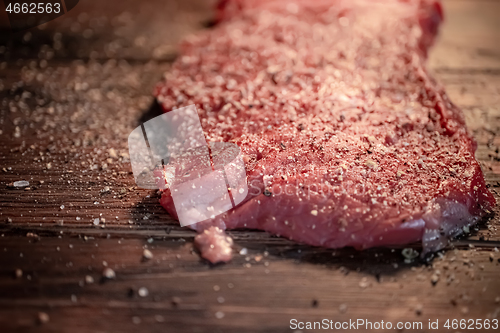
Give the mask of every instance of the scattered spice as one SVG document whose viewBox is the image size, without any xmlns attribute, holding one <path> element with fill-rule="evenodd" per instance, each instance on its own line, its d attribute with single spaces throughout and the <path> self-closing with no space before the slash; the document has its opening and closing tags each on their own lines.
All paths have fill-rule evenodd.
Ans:
<svg viewBox="0 0 500 333">
<path fill-rule="evenodd" d="M 175 297 L 172 297 L 171 301 L 172 305 L 176 307 L 180 305 L 182 301 L 180 297 L 173 296 Z"/>
<path fill-rule="evenodd" d="M 94 278 L 92 276 L 88 275 L 86 275 L 85 278 L 85 282 L 86 284 L 90 284 L 94 283 Z"/>
<path fill-rule="evenodd" d="M 107 279 L 114 279 L 116 278 L 116 274 L 114 270 L 108 267 L 103 270 L 103 277 Z"/>
<path fill-rule="evenodd" d="M 50 319 L 48 314 L 44 312 L 39 312 L 38 315 L 38 321 L 40 324 L 44 324 L 49 322 Z"/>
<path fill-rule="evenodd" d="M 431 277 L 431 281 L 433 285 L 436 285 L 439 280 L 439 276 L 437 274 L 433 274 Z"/>
<path fill-rule="evenodd" d="M 153 253 L 148 249 L 144 249 L 143 254 L 143 259 L 148 260 L 152 259 L 153 257 Z"/>
<path fill-rule="evenodd" d="M 149 295 L 149 292 L 147 288 L 145 287 L 140 287 L 138 291 L 138 295 L 141 297 L 145 297 Z"/>
<path fill-rule="evenodd" d="M 15 181 L 13 184 L 14 187 L 17 188 L 23 188 L 29 186 L 29 182 L 27 181 L 21 180 L 23 181 Z"/>
<path fill-rule="evenodd" d="M 402 250 L 402 254 L 405 259 L 405 263 L 409 263 L 413 261 L 414 259 L 418 257 L 419 253 L 419 252 L 412 248 L 406 248 Z"/>
<path fill-rule="evenodd" d="M 359 286 L 364 289 L 368 287 L 370 284 L 367 278 L 365 277 L 363 277 L 359 283 Z"/>
</svg>

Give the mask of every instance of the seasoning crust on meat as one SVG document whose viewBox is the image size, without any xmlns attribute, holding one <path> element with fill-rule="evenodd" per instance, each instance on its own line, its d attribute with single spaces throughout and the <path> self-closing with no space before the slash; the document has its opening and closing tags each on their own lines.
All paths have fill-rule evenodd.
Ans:
<svg viewBox="0 0 500 333">
<path fill-rule="evenodd" d="M 376 246 L 403 244 L 422 241 L 426 252 L 445 247 L 449 237 L 459 235 L 465 226 L 474 224 L 494 207 L 494 198 L 486 188 L 481 169 L 474 156 L 476 145 L 466 128 L 462 112 L 451 102 L 440 84 L 431 77 L 425 65 L 428 50 L 434 39 L 443 16 L 439 3 L 434 1 L 399 0 L 243 1 L 221 1 L 218 10 L 218 23 L 214 28 L 188 37 L 182 47 L 182 53 L 154 92 L 165 111 L 193 104 L 197 106 L 207 140 L 234 142 L 242 149 L 248 177 L 249 194 L 245 201 L 233 210 L 196 226 L 200 231 L 214 225 L 222 229 L 247 228 L 260 229 L 304 243 L 334 248 L 352 246 L 361 249 Z M 161 203 L 174 217 L 176 213 L 168 190 L 163 193 Z"/>
</svg>

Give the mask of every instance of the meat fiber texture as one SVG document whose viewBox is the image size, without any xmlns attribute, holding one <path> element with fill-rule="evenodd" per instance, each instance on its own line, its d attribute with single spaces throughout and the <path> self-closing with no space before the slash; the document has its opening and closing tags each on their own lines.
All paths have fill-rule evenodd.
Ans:
<svg viewBox="0 0 500 333">
<path fill-rule="evenodd" d="M 446 247 L 450 237 L 458 235 L 492 210 L 495 200 L 486 187 L 481 168 L 474 156 L 476 145 L 466 128 L 462 112 L 449 99 L 442 87 L 429 74 L 425 66 L 427 52 L 433 41 L 443 17 L 440 3 L 435 1 L 360 0 L 238 1 L 221 1 L 218 10 L 218 24 L 213 28 L 187 38 L 182 46 L 182 53 L 155 91 L 156 98 L 166 111 L 196 103 L 207 140 L 234 142 L 241 148 L 246 167 L 249 194 L 242 204 L 222 215 L 193 226 L 201 232 L 213 225 L 222 230 L 239 228 L 259 229 L 310 245 L 337 248 L 351 246 L 360 249 L 422 242 L 425 253 Z M 168 189 L 163 194 L 160 202 L 172 215 L 177 216 Z"/>
</svg>

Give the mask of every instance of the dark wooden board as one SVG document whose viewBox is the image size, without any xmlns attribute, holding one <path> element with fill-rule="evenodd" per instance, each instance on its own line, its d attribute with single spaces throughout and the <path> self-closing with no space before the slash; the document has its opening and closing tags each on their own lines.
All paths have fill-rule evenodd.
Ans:
<svg viewBox="0 0 500 333">
<path fill-rule="evenodd" d="M 228 264 L 213 266 L 202 260 L 193 248 L 194 232 L 182 228 L 159 207 L 157 192 L 136 189 L 127 158 L 127 136 L 141 121 L 158 113 L 151 94 L 154 85 L 169 67 L 181 38 L 210 24 L 212 3 L 200 0 L 154 1 L 143 3 L 132 1 L 81 2 L 71 13 L 27 33 L 0 33 L 0 102 L 0 313 L 0 332 L 36 331 L 49 332 L 116 332 L 120 331 L 173 332 L 290 332 L 290 321 L 351 320 L 423 322 L 423 328 L 404 332 L 427 332 L 427 321 L 439 319 L 441 327 L 447 319 L 491 319 L 500 317 L 500 253 L 493 250 L 500 242 L 498 212 L 429 263 L 405 263 L 400 249 L 375 249 L 359 252 L 350 249 L 332 250 L 309 247 L 256 231 L 234 231 L 236 257 Z M 481 161 L 487 182 L 498 199 L 500 192 L 500 47 L 500 1 L 450 0 L 444 2 L 446 21 L 429 61 L 430 66 L 455 103 L 462 107 L 479 146 L 476 156 Z M 8 184 L 18 180 L 29 180 L 30 190 L 11 189 Z M 102 280 L 102 273 L 107 266 L 116 272 L 116 279 Z M 141 258 L 145 247 L 155 256 L 146 262 Z M 40 324 L 40 312 L 48 315 L 49 321 Z M 141 297 L 138 289 L 146 287 L 149 295 Z M 95 218 L 104 218 L 97 227 L 93 223 Z M 440 277 L 435 285 L 430 281 L 433 275 Z M 92 276 L 94 283 L 85 282 L 87 276 Z M 237 254 L 244 247 L 246 255 Z"/>
</svg>

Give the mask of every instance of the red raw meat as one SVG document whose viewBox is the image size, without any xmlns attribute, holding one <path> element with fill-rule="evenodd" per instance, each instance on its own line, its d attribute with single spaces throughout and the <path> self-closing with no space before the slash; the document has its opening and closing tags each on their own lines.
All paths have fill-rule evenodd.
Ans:
<svg viewBox="0 0 500 333">
<path fill-rule="evenodd" d="M 154 92 L 165 111 L 192 104 L 197 105 L 207 140 L 235 142 L 243 151 L 248 178 L 249 194 L 244 203 L 224 214 L 195 226 L 200 232 L 213 224 L 222 229 L 246 228 L 259 229 L 312 245 L 336 248 L 347 246 L 362 248 L 423 242 L 424 252 L 439 250 L 447 244 L 448 238 L 463 233 L 463 227 L 472 225 L 491 210 L 495 203 L 493 196 L 486 188 L 481 169 L 474 157 L 476 145 L 466 128 L 462 112 L 451 102 L 441 86 L 429 74 L 425 66 L 427 51 L 435 36 L 442 17 L 440 3 L 433 1 L 401 0 L 300 0 L 292 2 L 283 0 L 228 0 L 220 2 L 217 27 L 186 38 L 181 55 Z M 161 204 L 175 216 L 175 211 L 168 190 L 162 195 Z"/>
</svg>

